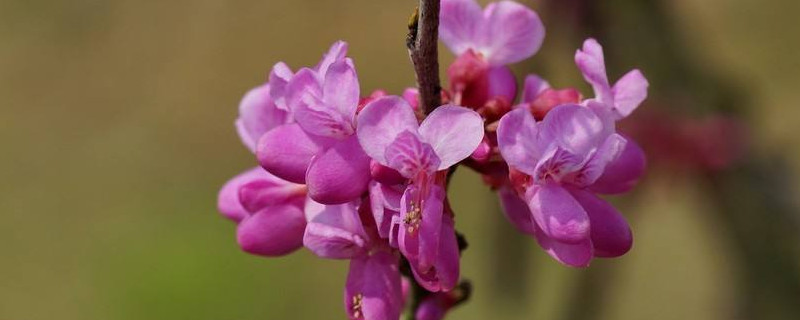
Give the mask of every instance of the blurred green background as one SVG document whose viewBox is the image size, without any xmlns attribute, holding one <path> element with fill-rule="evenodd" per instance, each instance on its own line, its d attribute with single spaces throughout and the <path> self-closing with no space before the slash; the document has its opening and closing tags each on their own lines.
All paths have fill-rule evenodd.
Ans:
<svg viewBox="0 0 800 320">
<path fill-rule="evenodd" d="M 238 101 L 246 90 L 263 82 L 270 67 L 281 59 L 294 68 L 314 64 L 335 39 L 347 40 L 365 92 L 382 87 L 396 94 L 414 81 L 404 44 L 407 19 L 416 2 L 411 0 L 180 1 L 0 0 L 0 307 L 0 320 L 75 319 L 343 319 L 342 294 L 347 262 L 317 259 L 305 250 L 280 259 L 265 259 L 241 253 L 234 240 L 234 225 L 215 213 L 216 192 L 224 181 L 256 163 L 250 153 L 240 144 L 233 127 Z M 766 166 L 788 182 L 782 185 L 765 180 L 718 179 L 724 186 L 739 185 L 737 198 L 722 191 L 713 203 L 708 191 L 721 190 L 693 171 L 654 165 L 641 187 L 631 194 L 613 199 L 633 222 L 635 249 L 620 259 L 596 261 L 589 270 L 568 269 L 552 261 L 529 239 L 515 233 L 498 211 L 496 200 L 477 175 L 460 169 L 450 193 L 458 216 L 457 226 L 472 244 L 463 259 L 462 275 L 473 280 L 476 290 L 472 300 L 452 313 L 449 319 L 798 319 L 797 275 L 799 238 L 794 225 L 768 241 L 757 232 L 743 238 L 725 221 L 725 208 L 741 208 L 735 201 L 755 196 L 746 190 L 785 192 L 794 208 L 800 160 L 800 115 L 796 97 L 800 74 L 800 30 L 796 16 L 800 1 L 680 0 L 666 1 L 665 12 L 685 55 L 697 67 L 732 85 L 734 95 L 725 103 L 742 104 L 738 116 L 750 129 L 748 158 L 779 158 L 784 167 Z M 541 71 L 561 87 L 583 83 L 570 61 L 583 36 L 560 18 L 559 7 L 539 11 L 549 30 L 541 54 L 515 67 L 517 71 Z M 658 62 L 636 61 L 637 45 L 652 49 L 660 37 L 626 38 L 650 22 L 636 20 L 636 1 L 597 1 L 607 19 L 607 38 L 617 44 L 620 58 L 611 70 L 615 76 L 633 67 L 658 69 Z M 762 206 L 753 198 L 743 219 L 766 219 L 780 225 L 800 220 L 794 209 L 779 219 L 772 215 L 781 210 Z M 664 92 L 655 80 L 650 95 L 668 103 L 673 92 Z M 768 248 L 785 246 L 790 249 L 777 252 L 749 248 L 749 239 Z M 763 318 L 740 308 L 758 298 L 767 301 L 754 307 Z M 782 290 L 758 287 L 762 283 L 786 284 Z M 746 267 L 752 256 L 763 269 Z M 452 59 L 448 51 L 441 50 L 444 65 Z M 769 269 L 787 261 L 789 268 Z M 546 0 L 531 4 L 544 9 Z M 759 273 L 773 280 L 759 281 Z M 596 292 L 588 298 L 576 293 Z"/>
</svg>

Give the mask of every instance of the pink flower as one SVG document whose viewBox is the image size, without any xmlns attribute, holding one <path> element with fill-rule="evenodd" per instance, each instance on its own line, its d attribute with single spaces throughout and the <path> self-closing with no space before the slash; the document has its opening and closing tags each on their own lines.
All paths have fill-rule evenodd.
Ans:
<svg viewBox="0 0 800 320">
<path fill-rule="evenodd" d="M 357 198 L 365 191 L 370 180 L 369 169 L 369 157 L 362 151 L 355 133 L 355 118 L 360 98 L 360 90 L 356 73 L 352 60 L 346 57 L 347 44 L 343 42 L 336 42 L 315 69 L 303 68 L 292 76 L 283 89 L 287 106 L 295 122 L 278 127 L 262 136 L 257 147 L 257 156 L 262 166 L 275 175 L 292 182 L 308 184 L 309 196 L 317 201 L 328 204 L 346 203 Z"/>
<path fill-rule="evenodd" d="M 398 267 L 398 258 L 392 253 L 385 251 L 378 251 L 370 255 L 357 257 L 351 260 L 345 288 L 345 306 L 349 319 L 356 320 L 395 320 L 399 319 L 403 308 L 403 299 L 401 279 Z"/>
<path fill-rule="evenodd" d="M 387 243 L 379 237 L 369 213 L 370 206 L 363 206 L 357 201 L 339 205 L 325 205 L 309 200 L 306 206 L 306 214 L 309 222 L 304 239 L 305 246 L 320 257 L 336 259 L 350 259 L 350 267 L 345 288 L 345 308 L 350 319 L 380 319 L 393 320 L 399 318 L 403 305 L 401 278 L 398 268 L 398 257 L 395 251 L 388 247 Z"/>
<path fill-rule="evenodd" d="M 302 211 L 302 203 L 306 193 L 304 186 L 287 182 L 271 175 L 260 168 L 253 168 L 235 177 L 225 184 L 219 192 L 218 201 L 218 210 L 226 217 L 237 223 L 237 240 L 240 246 L 244 251 L 254 254 L 268 256 L 281 256 L 292 252 L 301 247 L 306 221 Z"/>
<path fill-rule="evenodd" d="M 521 231 L 534 235 L 539 243 L 549 254 L 562 263 L 573 266 L 587 266 L 593 256 L 605 257 L 618 256 L 628 251 L 632 242 L 630 230 L 623 217 L 609 205 L 588 191 L 604 172 L 607 166 L 623 154 L 627 140 L 605 127 L 603 120 L 590 109 L 580 105 L 560 105 L 547 113 L 542 122 L 537 122 L 527 109 L 517 109 L 504 116 L 498 128 L 498 142 L 501 153 L 511 168 L 531 177 L 519 186 L 528 208 L 528 212 L 507 190 L 501 190 L 501 197 L 508 217 Z"/>
<path fill-rule="evenodd" d="M 444 214 L 444 179 L 448 168 L 469 156 L 477 148 L 483 137 L 483 121 L 477 113 L 462 107 L 447 105 L 437 108 L 420 125 L 409 103 L 398 97 L 383 97 L 372 102 L 358 115 L 357 135 L 365 152 L 379 164 L 396 170 L 410 182 L 401 199 L 400 216 L 394 216 L 392 228 L 398 237 L 391 237 L 390 241 L 396 241 L 401 251 L 411 263 L 417 279 L 426 289 L 433 291 L 448 290 L 454 286 L 458 276 L 458 250 L 451 217 Z"/>
<path fill-rule="evenodd" d="M 475 0 L 443 0 L 440 15 L 440 38 L 458 58 L 447 70 L 456 103 L 475 108 L 481 108 L 489 100 L 499 98 L 510 104 L 516 95 L 516 80 L 510 70 L 505 65 L 515 63 L 530 57 L 538 51 L 544 39 L 544 28 L 537 14 L 523 5 L 510 1 L 503 1 L 492 3 L 482 10 Z"/>
<path fill-rule="evenodd" d="M 226 217 L 237 223 L 237 241 L 243 250 L 250 253 L 267 256 L 278 256 L 290 253 L 301 247 L 306 221 L 302 211 L 302 203 L 306 196 L 306 187 L 286 181 L 272 175 L 260 168 L 254 168 L 234 177 L 223 186 L 218 195 L 218 210 Z M 255 143 L 264 133 L 287 122 L 290 117 L 287 112 L 278 108 L 270 94 L 271 89 L 277 87 L 274 80 L 269 83 L 258 87 L 248 92 L 241 101 L 239 108 L 239 116 L 235 123 L 239 135 L 242 141 L 252 152 L 255 148 Z M 273 70 L 272 74 L 281 74 L 282 65 L 278 64 Z"/>
<path fill-rule="evenodd" d="M 617 81 L 612 88 L 609 82 L 606 71 L 602 46 L 594 39 L 589 38 L 585 41 L 582 49 L 577 50 L 575 57 L 575 61 L 578 67 L 582 72 L 585 79 L 592 87 L 596 96 L 596 100 L 605 106 L 605 108 L 611 111 L 611 116 L 616 120 L 626 117 L 632 113 L 647 97 L 648 82 L 641 72 L 637 69 L 630 71 Z"/>
<path fill-rule="evenodd" d="M 440 38 L 455 55 L 461 55 L 471 50 L 480 55 L 492 66 L 499 66 L 519 62 L 535 54 L 539 49 L 544 39 L 544 27 L 536 13 L 523 5 L 512 1 L 501 1 L 492 3 L 482 10 L 477 2 L 473 0 L 442 0 L 440 18 Z"/>
</svg>

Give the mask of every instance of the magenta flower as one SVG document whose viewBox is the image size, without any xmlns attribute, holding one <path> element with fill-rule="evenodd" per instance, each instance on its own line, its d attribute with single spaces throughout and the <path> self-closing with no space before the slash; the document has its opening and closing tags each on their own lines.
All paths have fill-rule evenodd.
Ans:
<svg viewBox="0 0 800 320">
<path fill-rule="evenodd" d="M 267 256 L 278 256 L 290 253 L 301 247 L 306 221 L 302 211 L 303 202 L 306 196 L 305 186 L 288 182 L 272 175 L 260 168 L 254 168 L 234 177 L 223 186 L 218 195 L 218 210 L 226 217 L 237 223 L 237 241 L 243 250 L 250 253 Z M 255 143 L 264 133 L 287 122 L 289 116 L 287 112 L 278 108 L 270 94 L 274 81 L 250 90 L 242 100 L 239 107 L 239 116 L 235 123 L 237 131 L 242 141 L 252 152 L 255 148 Z M 272 73 L 280 73 L 281 65 L 276 65 Z"/>
<path fill-rule="evenodd" d="M 398 236 L 391 241 L 396 241 L 401 251 L 412 264 L 416 277 L 422 286 L 431 291 L 448 290 L 454 286 L 458 276 L 458 250 L 451 218 L 443 214 L 445 194 L 443 184 L 446 171 L 449 167 L 466 158 L 476 149 L 483 137 L 483 121 L 477 113 L 465 108 L 449 105 L 439 107 L 419 125 L 410 104 L 398 97 L 384 97 L 369 103 L 359 115 L 358 138 L 366 153 L 378 163 L 396 170 L 410 182 L 401 199 L 400 216 L 393 217 L 393 227 Z"/>
<path fill-rule="evenodd" d="M 647 95 L 648 82 L 641 72 L 637 69 L 630 71 L 617 81 L 612 88 L 609 82 L 606 71 L 602 46 L 595 40 L 590 38 L 585 41 L 582 49 L 577 50 L 575 57 L 575 61 L 578 67 L 582 72 L 585 79 L 592 87 L 596 95 L 595 99 L 611 111 L 612 117 L 616 120 L 626 117 L 630 114 L 646 99 Z"/>
<path fill-rule="evenodd" d="M 226 217 L 237 223 L 237 240 L 240 246 L 244 251 L 254 254 L 268 256 L 279 256 L 291 253 L 302 246 L 303 235 L 306 225 L 306 220 L 302 210 L 302 203 L 306 195 L 305 186 L 287 182 L 271 175 L 260 168 L 253 168 L 235 177 L 225 184 L 219 192 L 218 201 L 218 210 Z"/>
<path fill-rule="evenodd" d="M 513 203 L 514 199 L 506 192 L 501 194 L 507 213 L 520 230 L 535 236 L 539 243 L 557 260 L 570 266 L 587 266 L 593 256 L 606 257 L 619 256 L 628 251 L 632 242 L 630 230 L 623 217 L 607 203 L 587 191 L 603 173 L 608 164 L 619 158 L 625 148 L 626 140 L 618 134 L 608 131 L 603 122 L 591 109 L 577 105 L 562 105 L 551 110 L 539 124 L 527 109 L 518 109 L 504 116 L 498 128 L 498 142 L 501 153 L 512 169 L 518 170 L 530 176 L 530 180 L 522 186 L 529 213 L 520 212 L 521 205 Z"/>
<path fill-rule="evenodd" d="M 404 306 L 401 279 L 398 267 L 398 257 L 388 251 L 377 251 L 370 255 L 357 257 L 351 260 L 345 288 L 345 305 L 348 317 L 353 320 L 398 320 Z"/>
<path fill-rule="evenodd" d="M 505 65 L 518 62 L 535 54 L 541 46 L 545 34 L 544 27 L 536 13 L 523 5 L 510 1 L 503 1 L 492 3 L 482 10 L 475 0 L 442 0 L 439 31 L 441 39 L 458 58 L 448 70 L 452 90 L 457 99 L 453 101 L 475 108 L 481 108 L 487 100 L 500 97 L 510 104 L 516 95 L 516 81 L 511 71 Z"/>
<path fill-rule="evenodd" d="M 306 214 L 309 222 L 304 239 L 305 246 L 320 257 L 336 259 L 351 259 L 345 290 L 345 308 L 350 319 L 380 319 L 393 320 L 399 318 L 403 305 L 403 297 L 397 256 L 384 240 L 377 236 L 377 231 L 369 216 L 369 207 L 361 207 L 357 201 L 339 205 L 325 205 L 309 200 L 306 206 Z M 361 216 L 360 211 L 365 213 Z"/>
<path fill-rule="evenodd" d="M 347 46 L 345 42 L 336 42 L 315 69 L 304 68 L 295 73 L 282 89 L 286 103 L 295 122 L 275 128 L 262 137 L 257 148 L 257 156 L 262 166 L 275 175 L 293 182 L 307 184 L 310 197 L 322 203 L 333 204 L 345 203 L 356 199 L 365 191 L 370 180 L 369 169 L 369 157 L 362 151 L 355 133 L 355 117 L 361 96 L 356 72 L 351 60 L 345 57 Z"/>
</svg>

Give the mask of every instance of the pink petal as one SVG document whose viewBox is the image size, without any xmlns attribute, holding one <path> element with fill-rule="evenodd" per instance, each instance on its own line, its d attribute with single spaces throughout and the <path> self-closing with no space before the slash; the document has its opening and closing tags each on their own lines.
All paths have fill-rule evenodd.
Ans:
<svg viewBox="0 0 800 320">
<path fill-rule="evenodd" d="M 545 28 L 538 16 L 534 11 L 518 3 L 510 1 L 503 1 L 490 4 L 483 13 L 485 23 L 481 32 L 482 51 L 485 53 L 487 61 L 492 65 L 504 65 L 519 62 L 535 54 L 541 46 L 545 35 Z"/>
<path fill-rule="evenodd" d="M 401 209 L 401 200 L 403 192 L 386 185 L 374 181 L 370 183 L 369 191 L 371 210 L 377 226 L 379 236 L 382 238 L 389 238 L 391 229 L 392 217 L 397 215 Z"/>
<path fill-rule="evenodd" d="M 647 97 L 647 91 L 649 84 L 647 80 L 639 70 L 632 70 L 618 80 L 612 89 L 615 104 L 614 106 L 619 118 L 624 118 L 631 114 Z"/>
<path fill-rule="evenodd" d="M 532 213 L 534 220 L 547 236 L 557 241 L 573 244 L 577 244 L 589 238 L 590 228 L 590 220 L 585 210 L 568 191 L 557 184 L 553 183 L 549 183 L 536 189 L 531 189 L 526 196 L 528 201 L 528 205 Z"/>
<path fill-rule="evenodd" d="M 445 306 L 439 297 L 435 295 L 428 295 L 420 304 L 415 313 L 415 320 L 440 320 L 444 319 L 447 310 Z"/>
<path fill-rule="evenodd" d="M 560 147 L 555 144 L 551 145 L 537 164 L 535 170 L 533 177 L 535 183 L 540 184 L 545 184 L 554 181 L 560 181 L 569 180 L 567 177 L 573 174 L 580 169 L 583 164 L 584 158 L 573 154 Z"/>
<path fill-rule="evenodd" d="M 239 222 L 250 214 L 243 206 L 239 198 L 239 189 L 244 185 L 250 182 L 263 179 L 272 176 L 262 169 L 257 167 L 258 168 L 253 168 L 237 175 L 224 184 L 219 192 L 217 206 L 219 212 L 225 217 L 236 222 Z"/>
<path fill-rule="evenodd" d="M 626 220 L 615 208 L 605 201 L 588 192 L 577 189 L 571 189 L 571 193 L 587 212 L 591 222 L 591 239 L 594 249 L 594 255 L 598 257 L 617 257 L 625 254 L 631 249 L 633 241 L 631 230 Z"/>
<path fill-rule="evenodd" d="M 305 183 L 306 170 L 310 164 L 312 157 L 326 149 L 330 145 L 334 144 L 335 140 L 307 134 L 298 124 L 294 123 L 280 126 L 266 133 L 259 141 L 256 154 L 258 160 L 262 167 L 279 178 L 296 183 Z"/>
<path fill-rule="evenodd" d="M 589 188 L 595 192 L 607 194 L 617 194 L 626 192 L 634 187 L 645 172 L 646 164 L 645 155 L 641 148 L 632 140 L 628 138 L 625 147 L 620 156 L 613 161 L 607 164 L 602 175 Z"/>
<path fill-rule="evenodd" d="M 407 178 L 412 178 L 423 172 L 429 174 L 437 171 L 440 166 L 441 161 L 430 144 L 421 141 L 416 134 L 409 131 L 406 131 L 399 134 L 395 140 L 385 149 L 385 158 L 389 167 L 395 169 L 403 176 Z"/>
<path fill-rule="evenodd" d="M 383 251 L 379 251 L 371 255 L 357 258 L 351 261 L 346 283 L 344 299 L 345 306 L 349 319 L 399 320 L 403 306 L 402 285 L 398 265 L 398 258 L 390 253 Z"/>
<path fill-rule="evenodd" d="M 295 206 L 286 205 L 267 207 L 242 220 L 237 229 L 237 240 L 242 250 L 253 254 L 267 256 L 281 256 L 293 252 L 302 246 L 303 240 L 303 235 L 306 225 L 306 221 L 302 211 Z"/>
<path fill-rule="evenodd" d="M 268 77 L 270 89 L 269 92 L 270 96 L 275 102 L 277 108 L 285 111 L 289 111 L 285 98 L 286 94 L 286 87 L 288 83 L 294 75 L 290 68 L 283 62 L 278 62 L 273 67 Z"/>
<path fill-rule="evenodd" d="M 398 171 L 389 167 L 382 165 L 375 161 L 371 161 L 370 171 L 371 175 L 374 180 L 382 184 L 391 185 L 398 185 L 403 184 L 408 180 L 401 175 Z"/>
<path fill-rule="evenodd" d="M 482 27 L 483 18 L 480 5 L 475 0 L 441 0 L 439 35 L 441 39 L 455 55 L 460 55 L 471 48 L 476 48 L 478 44 L 476 40 L 478 29 Z"/>
<path fill-rule="evenodd" d="M 622 153 L 625 148 L 627 140 L 618 134 L 615 133 L 609 136 L 606 140 L 589 159 L 586 164 L 573 179 L 573 184 L 582 187 L 588 186 L 594 183 L 603 173 L 608 164 L 618 158 Z"/>
<path fill-rule="evenodd" d="M 538 125 L 533 117 L 528 110 L 524 108 L 520 108 L 512 111 L 503 116 L 500 121 L 497 131 L 497 137 L 499 149 L 501 154 L 509 166 L 531 175 L 535 174 L 536 165 L 540 157 L 545 150 L 539 145 Z"/>
<path fill-rule="evenodd" d="M 483 119 L 474 111 L 466 108 L 453 105 L 444 105 L 435 109 L 422 123 L 419 128 L 419 132 L 423 139 L 431 145 L 441 161 L 437 170 L 443 170 L 468 157 L 478 146 L 484 137 Z"/>
<path fill-rule="evenodd" d="M 503 186 L 498 190 L 498 194 L 503 212 L 505 216 L 513 226 L 521 232 L 529 235 L 533 235 L 533 224 L 531 212 L 526 202 L 516 194 L 516 193 L 510 186 Z"/>
<path fill-rule="evenodd" d="M 581 71 L 585 79 L 593 88 L 597 99 L 604 103 L 610 103 L 613 96 L 607 76 L 604 59 L 603 48 L 595 39 L 590 38 L 584 41 L 582 51 L 580 48 L 575 55 L 575 63 Z"/>
<path fill-rule="evenodd" d="M 403 91 L 402 96 L 402 98 L 408 102 L 411 106 L 413 110 L 418 110 L 419 104 L 419 90 L 416 88 L 411 87 L 413 88 L 407 88 Z"/>
<path fill-rule="evenodd" d="M 434 267 L 426 270 L 422 269 L 418 263 L 414 260 L 410 258 L 411 268 L 416 280 L 422 287 L 431 292 L 451 291 L 457 283 L 460 275 L 459 251 L 452 218 L 448 215 L 443 215 L 441 235 L 436 263 Z"/>
<path fill-rule="evenodd" d="M 259 169 L 267 175 L 262 178 L 250 181 L 244 184 L 239 188 L 238 192 L 240 202 L 248 212 L 256 212 L 268 206 L 282 205 L 298 203 L 302 203 L 306 196 L 306 187 L 303 185 L 292 183 L 273 176 L 262 169 Z"/>
<path fill-rule="evenodd" d="M 594 112 L 587 108 L 577 105 L 562 105 L 555 108 L 548 112 L 541 124 L 540 131 L 542 141 L 551 141 L 555 143 L 560 147 L 573 154 L 580 156 L 586 155 L 590 151 L 604 142 L 606 138 L 603 134 L 605 131 L 604 123 Z"/>
<path fill-rule="evenodd" d="M 320 61 L 315 68 L 315 70 L 319 75 L 321 79 L 324 79 L 329 68 L 333 63 L 341 60 L 346 59 L 346 55 L 349 47 L 347 43 L 343 41 L 338 41 L 333 43 L 327 52 L 325 53 Z"/>
<path fill-rule="evenodd" d="M 523 92 L 522 95 L 522 102 L 529 103 L 533 102 L 543 91 L 550 88 L 550 84 L 545 80 L 538 76 L 533 74 L 531 74 L 525 77 Z"/>
<path fill-rule="evenodd" d="M 393 143 L 397 136 L 404 131 L 416 132 L 418 128 L 417 120 L 413 110 L 406 101 L 399 97 L 395 96 L 387 96 L 378 99 L 367 104 L 358 116 L 357 134 L 361 145 L 365 152 L 373 159 L 383 165 L 388 166 L 388 161 L 385 156 L 386 148 Z"/>
<path fill-rule="evenodd" d="M 355 202 L 339 205 L 325 205 L 309 200 L 306 204 L 306 218 L 308 222 L 303 239 L 303 244 L 311 251 L 322 258 L 340 259 L 351 258 L 366 253 L 368 244 L 366 238 L 366 234 L 361 223 Z"/>
<path fill-rule="evenodd" d="M 284 89 L 286 102 L 289 109 L 293 112 L 297 107 L 297 105 L 316 105 L 321 104 L 322 93 L 322 88 L 316 72 L 307 68 L 301 68 L 288 82 Z"/>
<path fill-rule="evenodd" d="M 494 66 L 489 69 L 487 74 L 489 87 L 488 90 L 488 99 L 501 97 L 509 104 L 514 101 L 517 93 L 517 85 L 516 78 L 510 68 L 503 66 Z"/>
<path fill-rule="evenodd" d="M 288 115 L 285 111 L 278 109 L 269 95 L 270 85 L 263 85 L 249 91 L 243 98 L 239 106 L 239 116 L 236 122 L 237 130 L 243 143 L 252 151 L 255 152 L 256 143 L 261 136 L 268 131 L 277 126 L 285 123 L 288 119 Z"/>
<path fill-rule="evenodd" d="M 352 128 L 360 98 L 360 88 L 355 68 L 344 61 L 339 61 L 331 64 L 325 78 L 323 88 L 323 93 L 325 102 L 339 112 L 345 121 L 347 121 Z"/>
<path fill-rule="evenodd" d="M 549 237 L 537 226 L 535 226 L 535 238 L 541 247 L 552 257 L 564 265 L 575 267 L 588 267 L 593 256 L 593 251 L 591 239 L 586 239 L 580 242 L 573 244 L 562 243 Z"/>
<path fill-rule="evenodd" d="M 354 117 L 358 102 L 358 90 L 356 82 L 355 102 L 349 101 L 351 97 L 344 97 L 352 94 L 352 92 L 331 93 L 330 97 L 325 96 L 314 72 L 309 69 L 302 69 L 292 80 L 287 87 L 289 105 L 292 110 L 296 122 L 307 132 L 316 135 L 333 138 L 342 139 L 354 133 Z M 339 69 L 350 69 L 344 62 L 337 62 L 331 66 L 332 70 L 330 82 L 339 81 L 346 81 L 348 71 Z M 335 90 L 336 84 L 329 84 L 327 90 Z M 353 103 L 348 106 L 342 106 L 341 103 Z M 341 84 L 342 87 L 348 84 Z"/>
<path fill-rule="evenodd" d="M 306 173 L 306 182 L 309 196 L 316 201 L 325 204 L 339 204 L 351 201 L 360 197 L 367 189 L 368 184 L 371 179 L 369 168 L 370 164 L 370 159 L 362 150 L 355 135 L 336 144 L 324 152 L 313 158 Z"/>
<path fill-rule="evenodd" d="M 421 207 L 422 221 L 418 232 L 420 233 L 419 240 L 419 251 L 418 266 L 420 270 L 426 270 L 435 264 L 439 254 L 440 244 L 440 237 L 445 236 L 440 234 L 443 227 L 442 225 L 445 193 L 443 188 L 436 185 L 431 185 L 427 196 L 422 200 Z"/>
</svg>

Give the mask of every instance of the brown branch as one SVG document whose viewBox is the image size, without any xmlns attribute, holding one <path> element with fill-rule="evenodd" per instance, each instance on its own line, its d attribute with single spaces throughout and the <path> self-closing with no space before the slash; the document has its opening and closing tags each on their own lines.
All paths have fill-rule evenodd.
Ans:
<svg viewBox="0 0 800 320">
<path fill-rule="evenodd" d="M 407 46 L 409 50 L 409 54 L 414 66 L 419 92 L 419 99 L 421 110 L 428 114 L 441 105 L 441 89 L 439 75 L 438 52 L 438 31 L 440 4 L 440 0 L 420 0 L 417 10 L 409 22 L 409 34 L 407 40 Z"/>
</svg>

